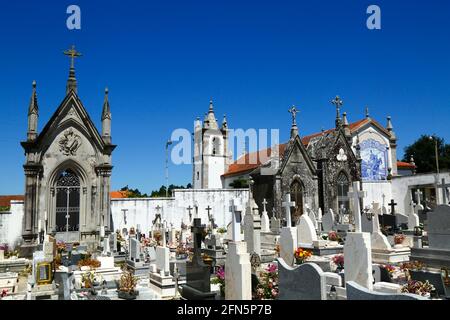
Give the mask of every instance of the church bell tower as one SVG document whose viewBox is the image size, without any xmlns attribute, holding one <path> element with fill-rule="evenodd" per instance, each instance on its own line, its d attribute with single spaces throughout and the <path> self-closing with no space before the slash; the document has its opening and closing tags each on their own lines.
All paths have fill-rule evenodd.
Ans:
<svg viewBox="0 0 450 320">
<path fill-rule="evenodd" d="M 215 117 L 213 102 L 210 101 L 209 109 L 202 124 L 199 118 L 195 121 L 194 130 L 194 148 L 193 171 L 193 185 L 194 189 L 222 189 L 222 184 L 221 175 L 227 171 L 231 158 L 228 148 L 229 142 L 229 130 L 225 114 L 220 128 Z"/>
</svg>

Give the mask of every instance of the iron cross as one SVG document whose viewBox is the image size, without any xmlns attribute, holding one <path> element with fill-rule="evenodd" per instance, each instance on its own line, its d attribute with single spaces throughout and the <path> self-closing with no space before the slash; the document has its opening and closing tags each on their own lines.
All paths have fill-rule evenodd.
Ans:
<svg viewBox="0 0 450 320">
<path fill-rule="evenodd" d="M 391 202 L 388 204 L 391 208 L 391 213 L 393 216 L 396 212 L 395 211 L 395 205 L 396 207 L 397 203 L 395 203 L 394 199 L 391 199 Z"/>
<path fill-rule="evenodd" d="M 69 56 L 71 59 L 71 68 L 74 68 L 74 59 L 82 56 L 83 55 L 79 52 L 77 52 L 74 45 L 72 45 L 71 49 L 64 51 L 64 55 Z"/>
</svg>

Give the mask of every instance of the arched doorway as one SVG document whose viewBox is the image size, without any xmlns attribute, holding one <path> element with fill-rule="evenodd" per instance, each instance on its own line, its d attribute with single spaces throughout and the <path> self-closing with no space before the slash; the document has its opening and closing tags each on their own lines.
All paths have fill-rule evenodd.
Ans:
<svg viewBox="0 0 450 320">
<path fill-rule="evenodd" d="M 295 201 L 295 207 L 291 207 L 291 220 L 294 226 L 295 226 L 303 213 L 303 188 L 301 182 L 297 180 L 294 180 L 290 188 L 291 197 L 291 201 Z"/>
<path fill-rule="evenodd" d="M 57 179 L 55 188 L 56 190 L 56 221 L 55 228 L 57 233 L 65 233 L 78 232 L 80 223 L 80 179 L 72 170 L 68 169 L 60 173 Z"/>
<path fill-rule="evenodd" d="M 339 215 L 344 214 L 348 214 L 350 209 L 350 205 L 348 196 L 349 190 L 350 182 L 346 174 L 342 172 L 340 172 L 337 179 L 337 189 L 338 211 Z"/>
</svg>

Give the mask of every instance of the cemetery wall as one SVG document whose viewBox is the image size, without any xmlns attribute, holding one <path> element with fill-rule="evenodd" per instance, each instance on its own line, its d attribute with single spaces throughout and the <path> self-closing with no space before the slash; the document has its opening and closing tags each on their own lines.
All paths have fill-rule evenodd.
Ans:
<svg viewBox="0 0 450 320">
<path fill-rule="evenodd" d="M 381 181 L 377 182 L 363 182 L 363 190 L 368 194 L 364 199 L 364 206 L 370 206 L 373 202 L 380 203 L 380 206 L 383 205 L 383 193 L 385 196 L 385 205 L 387 208 L 387 204 L 392 198 L 392 185 L 390 181 Z"/>
<path fill-rule="evenodd" d="M 392 183 L 393 197 L 398 204 L 396 208 L 397 212 L 404 213 L 406 214 L 408 209 L 410 206 L 411 196 L 409 190 L 412 188 L 416 188 L 420 186 L 432 186 L 435 184 L 436 174 L 432 173 L 427 174 L 418 174 L 410 176 L 397 176 L 392 179 Z M 447 183 L 450 182 L 450 173 L 446 172 L 439 175 L 439 185 L 444 177 Z M 442 190 L 439 188 L 439 197 L 441 197 Z"/>
<path fill-rule="evenodd" d="M 202 219 L 202 223 L 208 223 L 208 214 L 206 209 L 209 205 L 212 209 L 211 212 L 214 216 L 216 224 L 220 227 L 226 227 L 231 221 L 231 214 L 229 211 L 229 203 L 231 199 L 236 199 L 244 207 L 248 199 L 248 189 L 188 189 L 184 190 L 174 190 L 173 197 L 167 198 L 111 199 L 111 208 L 114 230 L 140 225 L 142 231 L 146 233 L 150 230 L 157 211 L 156 207 L 161 206 L 160 213 L 163 220 L 167 220 L 168 224 L 173 223 L 174 227 L 179 230 L 182 220 L 188 224 L 189 218 L 187 207 L 192 206 L 192 218 L 196 215 Z M 126 216 L 126 224 L 124 218 L 123 209 L 127 209 Z"/>
<path fill-rule="evenodd" d="M 24 212 L 23 206 L 24 204 L 23 200 L 11 200 L 10 211 L 6 213 L 1 213 L 0 222 L 0 243 L 7 243 L 10 248 L 15 248 L 18 244 L 21 239 L 22 225 L 23 216 Z"/>
</svg>

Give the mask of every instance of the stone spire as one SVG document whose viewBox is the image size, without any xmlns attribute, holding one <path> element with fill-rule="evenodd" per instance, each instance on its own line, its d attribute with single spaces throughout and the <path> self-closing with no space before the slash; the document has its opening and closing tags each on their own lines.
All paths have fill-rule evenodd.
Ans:
<svg viewBox="0 0 450 320">
<path fill-rule="evenodd" d="M 391 116 L 388 116 L 387 119 L 387 124 L 386 128 L 388 132 L 389 132 L 391 136 L 391 140 L 395 140 L 396 138 L 395 132 L 393 131 L 393 127 L 391 119 Z"/>
<path fill-rule="evenodd" d="M 343 102 L 339 96 L 337 96 L 330 102 L 335 106 L 336 110 L 336 117 L 335 124 L 336 130 L 339 130 L 341 127 L 342 121 L 341 123 L 340 112 L 340 108 L 342 107 L 343 103 Z"/>
<path fill-rule="evenodd" d="M 299 133 L 298 128 L 296 122 L 296 116 L 299 111 L 297 110 L 295 106 L 293 106 L 287 111 L 290 113 L 291 113 L 292 117 L 291 136 L 290 134 L 291 139 L 294 139 Z"/>
<path fill-rule="evenodd" d="M 218 129 L 218 126 L 217 121 L 215 117 L 213 103 L 212 98 L 210 101 L 208 113 L 206 114 L 204 124 L 204 128 L 209 129 Z"/>
<path fill-rule="evenodd" d="M 75 50 L 75 46 L 73 45 L 71 49 L 64 51 L 65 55 L 70 57 L 71 61 L 70 69 L 69 72 L 69 76 L 66 87 L 66 95 L 70 93 L 72 91 L 77 94 L 77 82 L 75 74 L 75 69 L 74 62 L 75 58 L 81 57 L 83 55 Z"/>
<path fill-rule="evenodd" d="M 222 129 L 226 129 L 228 128 L 226 116 L 224 113 L 222 124 Z"/>
<path fill-rule="evenodd" d="M 32 93 L 29 105 L 28 112 L 28 122 L 27 139 L 28 141 L 32 141 L 36 139 L 37 135 L 37 131 L 38 113 L 39 112 L 38 105 L 36 89 L 36 81 L 33 81 L 32 86 Z"/>
<path fill-rule="evenodd" d="M 351 133 L 348 120 L 347 118 L 347 114 L 345 111 L 343 114 L 343 123 L 342 128 L 343 126 L 345 136 L 350 143 L 352 136 L 351 138 Z"/>
<path fill-rule="evenodd" d="M 103 105 L 102 116 L 101 118 L 102 122 L 102 137 L 105 143 L 110 144 L 111 144 L 111 113 L 109 101 L 108 96 L 109 92 L 108 88 L 105 88 L 105 96 Z"/>
</svg>

